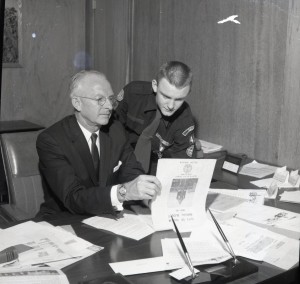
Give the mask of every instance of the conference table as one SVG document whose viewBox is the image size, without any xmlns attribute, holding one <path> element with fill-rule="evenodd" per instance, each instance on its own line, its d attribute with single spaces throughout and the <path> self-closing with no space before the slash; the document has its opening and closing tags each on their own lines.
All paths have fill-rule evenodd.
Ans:
<svg viewBox="0 0 300 284">
<path fill-rule="evenodd" d="M 106 231 L 93 228 L 81 222 L 81 221 L 89 216 L 81 216 L 65 214 L 58 216 L 48 217 L 47 221 L 54 225 L 71 225 L 78 236 L 83 238 L 97 245 L 105 247 L 102 251 L 96 253 L 91 256 L 62 269 L 67 276 L 70 283 L 78 283 L 97 278 L 104 279 L 109 276 L 115 274 L 108 263 L 162 256 L 161 239 L 166 237 L 171 238 L 176 238 L 175 232 L 169 231 L 156 232 L 138 241 L 117 235 Z M 253 261 L 249 260 L 258 266 L 258 271 L 242 278 L 229 282 L 230 283 L 282 283 L 286 284 L 291 283 L 299 283 L 299 264 L 295 267 L 289 270 L 285 271 L 274 266 L 268 263 Z M 223 161 L 218 159 L 212 180 L 211 187 L 218 188 L 226 188 L 230 189 L 237 188 L 256 188 L 250 182 L 253 178 L 223 171 L 221 167 Z M 164 271 L 128 276 L 125 277 L 132 283 L 153 283 L 157 284 L 180 283 L 179 281 L 169 276 L 170 271 Z M 270 203 L 269 205 L 300 213 L 300 205 L 284 203 L 277 200 Z M 106 283 L 101 281 L 97 283 Z"/>
</svg>

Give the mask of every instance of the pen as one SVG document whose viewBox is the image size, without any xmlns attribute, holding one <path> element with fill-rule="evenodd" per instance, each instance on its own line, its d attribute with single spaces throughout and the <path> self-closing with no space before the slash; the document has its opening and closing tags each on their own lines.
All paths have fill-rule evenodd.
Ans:
<svg viewBox="0 0 300 284">
<path fill-rule="evenodd" d="M 179 231 L 171 214 L 171 218 L 175 228 L 177 236 L 179 240 L 184 253 L 188 262 L 188 265 L 192 273 L 192 278 L 195 278 L 196 276 L 195 271 L 194 273 L 194 268 L 191 261 L 190 257 L 183 240 Z"/>
<path fill-rule="evenodd" d="M 237 259 L 235 254 L 231 246 L 222 229 L 215 218 L 210 209 L 207 210 L 209 211 L 216 226 L 224 241 L 227 246 L 227 247 L 229 250 L 231 255 L 234 259 L 234 262 L 237 263 Z"/>
</svg>

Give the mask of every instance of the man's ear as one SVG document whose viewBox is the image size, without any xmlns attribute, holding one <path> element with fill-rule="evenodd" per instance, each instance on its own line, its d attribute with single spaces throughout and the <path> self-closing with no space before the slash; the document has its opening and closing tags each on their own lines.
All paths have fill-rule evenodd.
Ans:
<svg viewBox="0 0 300 284">
<path fill-rule="evenodd" d="M 79 98 L 77 97 L 73 97 L 72 100 L 72 104 L 74 108 L 75 109 L 77 110 L 75 111 L 80 111 L 81 109 L 81 102 Z"/>
<path fill-rule="evenodd" d="M 155 94 L 156 92 L 157 94 L 157 89 L 158 85 L 156 80 L 154 78 L 152 81 L 152 88 Z"/>
</svg>

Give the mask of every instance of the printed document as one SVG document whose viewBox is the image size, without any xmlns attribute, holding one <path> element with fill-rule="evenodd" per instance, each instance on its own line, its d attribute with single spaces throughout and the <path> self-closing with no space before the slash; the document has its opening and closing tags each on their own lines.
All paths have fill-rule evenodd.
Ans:
<svg viewBox="0 0 300 284">
<path fill-rule="evenodd" d="M 28 221 L 6 229 L 1 232 L 1 236 L 0 251 L 9 248 L 13 246 L 21 249 L 17 249 L 19 256 L 18 260 L 13 265 L 20 267 L 27 265 L 47 264 L 56 268 L 62 268 L 65 266 L 78 261 L 103 249 L 103 247 L 97 246 L 62 229 L 50 225 L 36 223 L 32 221 Z"/>
<path fill-rule="evenodd" d="M 69 282 L 66 276 L 62 271 L 47 267 L 38 267 L 34 268 L 27 268 L 19 269 L 5 268 L 0 270 L 0 284 L 21 284 L 27 283 L 50 284 L 68 284 Z"/>
<path fill-rule="evenodd" d="M 264 204 L 264 198 L 266 197 L 267 193 L 265 189 L 261 190 L 262 189 L 240 189 L 236 190 L 222 189 L 211 189 L 209 190 L 209 194 L 211 193 L 222 194 L 240 198 L 244 199 L 248 202 L 258 204 Z"/>
<path fill-rule="evenodd" d="M 100 229 L 109 231 L 114 233 L 120 235 L 137 240 L 139 240 L 153 233 L 154 232 L 153 228 L 143 221 L 139 216 L 134 213 L 127 210 L 124 210 L 121 218 L 115 219 L 108 218 L 96 216 L 88 218 L 82 221 L 84 223 L 93 227 Z"/>
<path fill-rule="evenodd" d="M 266 228 L 262 228 L 240 219 L 235 218 L 231 218 L 224 220 L 219 219 L 219 214 L 214 214 L 219 221 L 219 224 L 232 247 L 235 254 L 247 258 L 259 261 L 264 261 L 284 269 L 289 269 L 295 265 L 296 265 L 299 260 L 299 241 L 271 231 Z M 208 220 L 207 224 L 194 229 L 190 237 L 192 239 L 197 240 L 214 239 L 218 240 L 221 245 L 224 241 L 222 238 L 215 225 L 212 221 Z"/>
<path fill-rule="evenodd" d="M 252 222 L 252 223 L 264 226 L 268 228 L 278 228 L 297 233 L 295 236 L 300 233 L 300 214 L 285 210 L 268 206 L 263 205 L 259 205 L 247 203 L 243 203 L 229 210 L 233 211 L 235 213 L 235 217 L 241 219 Z"/>
<path fill-rule="evenodd" d="M 219 222 L 222 229 L 227 238 L 231 245 L 235 254 L 240 256 L 259 261 L 263 261 L 265 256 L 272 247 L 272 246 L 280 244 L 285 237 L 285 236 L 272 232 L 264 228 L 261 228 L 245 221 L 236 218 L 232 218 L 227 220 Z M 215 233 L 213 234 L 218 237 L 221 243 L 222 239 L 221 236 Z"/>
<path fill-rule="evenodd" d="M 206 205 L 211 209 L 218 212 L 224 212 L 229 210 L 247 201 L 243 198 L 224 194 L 215 193 L 214 190 L 210 189 L 208 194 L 207 197 Z"/>
<path fill-rule="evenodd" d="M 123 275 L 131 275 L 147 273 L 161 271 L 169 270 L 179 268 L 175 266 L 171 268 L 171 266 L 166 264 L 164 259 L 161 255 L 160 257 L 156 257 L 143 259 L 139 259 L 130 261 L 117 262 L 113 263 L 109 263 L 109 264 L 115 273 L 120 273 Z"/>
<path fill-rule="evenodd" d="M 189 238 L 183 238 L 185 244 L 191 258 L 192 264 L 194 265 L 213 264 L 222 262 L 232 258 L 232 256 L 218 243 L 213 240 L 205 240 L 205 241 Z M 174 266 L 183 267 L 186 263 L 186 258 L 182 249 L 179 239 L 170 238 L 166 239 L 161 240 L 163 252 L 163 256 L 165 260 L 165 262 L 173 267 Z"/>
<path fill-rule="evenodd" d="M 288 238 L 284 238 L 281 242 L 275 245 L 270 248 L 267 254 L 264 258 L 264 261 L 281 268 L 287 270 L 291 268 L 299 262 L 299 240 L 297 239 Z"/>
<path fill-rule="evenodd" d="M 170 216 L 172 215 L 176 223 L 181 229 L 181 231 L 191 231 L 191 228 L 205 218 L 206 214 L 205 209 L 206 198 L 211 181 L 216 161 L 213 159 L 159 159 L 158 162 L 157 173 L 157 177 L 162 184 L 162 191 L 151 204 L 151 212 L 154 229 L 157 231 L 172 229 L 173 225 Z"/>
</svg>

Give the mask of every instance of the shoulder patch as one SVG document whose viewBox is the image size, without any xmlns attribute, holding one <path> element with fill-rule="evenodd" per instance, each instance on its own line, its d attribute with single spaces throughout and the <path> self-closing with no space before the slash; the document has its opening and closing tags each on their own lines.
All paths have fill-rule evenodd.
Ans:
<svg viewBox="0 0 300 284">
<path fill-rule="evenodd" d="M 192 145 L 186 149 L 186 153 L 188 157 L 192 157 L 194 149 L 194 145 Z"/>
<path fill-rule="evenodd" d="M 116 97 L 117 98 L 117 102 L 118 100 L 119 102 L 123 100 L 124 98 L 124 90 L 122 89 Z"/>
<path fill-rule="evenodd" d="M 187 129 L 182 132 L 183 137 L 184 136 L 187 136 L 188 134 L 189 133 L 194 130 L 194 125 L 191 126 L 187 128 Z"/>
</svg>

